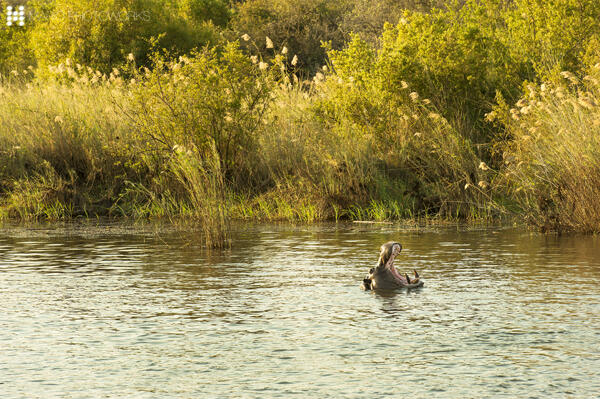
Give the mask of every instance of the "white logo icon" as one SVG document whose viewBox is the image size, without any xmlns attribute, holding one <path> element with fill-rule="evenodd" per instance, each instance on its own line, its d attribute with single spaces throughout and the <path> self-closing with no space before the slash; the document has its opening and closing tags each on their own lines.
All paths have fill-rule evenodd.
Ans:
<svg viewBox="0 0 600 399">
<path fill-rule="evenodd" d="M 6 6 L 6 25 L 11 27 L 14 23 L 19 26 L 24 26 L 25 22 L 25 7 L 21 5 L 15 8 L 11 6 Z"/>
</svg>

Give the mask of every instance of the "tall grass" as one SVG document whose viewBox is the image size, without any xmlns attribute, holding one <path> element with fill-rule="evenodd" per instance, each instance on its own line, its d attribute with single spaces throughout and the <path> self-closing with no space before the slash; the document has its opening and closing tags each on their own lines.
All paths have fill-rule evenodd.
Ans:
<svg viewBox="0 0 600 399">
<path fill-rule="evenodd" d="M 18 77 L 3 81 L 0 92 L 0 217 L 25 220 L 46 219 L 54 220 L 79 216 L 102 216 L 165 217 L 199 221 L 206 246 L 218 247 L 228 245 L 228 223 L 225 179 L 219 155 L 214 145 L 209 143 L 201 150 L 193 145 L 182 145 L 158 150 L 148 134 L 140 128 L 130 111 L 135 108 L 133 92 L 148 89 L 145 85 L 124 81 L 117 69 L 109 76 L 80 67 L 61 66 L 51 71 L 53 78 L 49 80 L 25 80 Z M 147 115 L 140 111 L 134 116 L 141 118 Z M 168 115 L 163 112 L 162 117 L 168 124 Z M 147 100 L 153 98 L 147 90 Z M 161 118 L 160 112 L 153 117 Z"/>
<path fill-rule="evenodd" d="M 324 71 L 308 82 L 280 72 L 285 69 L 285 61 L 278 57 L 270 64 L 254 62 L 233 45 L 220 52 L 208 50 L 174 60 L 156 57 L 154 70 L 136 69 L 132 59 L 128 71 L 115 70 L 108 76 L 81 66 L 61 65 L 44 74 L 52 79 L 2 82 L 0 110 L 2 168 L 0 172 L 3 216 L 25 219 L 104 215 L 145 217 L 186 218 L 200 222 L 208 245 L 218 246 L 226 244 L 229 219 L 312 221 L 348 219 L 391 220 L 428 214 L 468 216 L 471 203 L 485 199 L 476 183 L 484 175 L 468 142 L 460 138 L 425 100 L 408 91 L 395 98 L 387 96 L 373 103 L 366 100 L 378 98 L 378 86 L 362 87 L 338 80 L 337 75 Z M 386 116 L 356 114 L 356 109 L 368 109 Z"/>
<path fill-rule="evenodd" d="M 321 96 L 326 95 L 321 87 L 313 82 L 303 82 L 292 79 L 281 84 L 273 94 L 274 100 L 265 117 L 265 121 L 258 138 L 259 156 L 256 160 L 255 168 L 263 172 L 262 187 L 257 196 L 257 204 L 266 201 L 272 204 L 273 210 L 268 218 L 309 221 L 335 218 L 336 209 L 347 208 L 352 204 L 368 201 L 368 189 L 373 183 L 376 173 L 375 159 L 369 155 L 370 142 L 363 137 L 357 136 L 341 137 L 341 132 L 330 128 L 315 116 L 315 106 Z"/>
<path fill-rule="evenodd" d="M 106 85 L 77 82 L 68 85 L 55 81 L 40 82 L 32 81 L 26 82 L 17 77 L 10 81 L 4 80 L 0 88 L 0 187 L 3 194 L 0 198 L 5 215 L 28 219 L 40 217 L 58 218 L 103 213 L 114 200 L 124 181 L 137 173 L 129 149 L 129 129 L 123 116 L 116 112 L 111 103 L 111 89 Z M 56 207 L 57 203 L 63 204 L 62 209 Z M 47 208 L 55 209 L 51 213 Z M 102 77 L 94 76 L 101 81 Z"/>
<path fill-rule="evenodd" d="M 219 156 L 213 144 L 208 152 L 201 156 L 193 151 L 180 147 L 176 149 L 175 155 L 170 161 L 169 168 L 173 173 L 178 181 L 185 189 L 191 210 L 190 214 L 200 222 L 205 243 L 213 247 L 224 247 L 230 245 L 229 230 L 229 211 L 227 190 Z"/>
<path fill-rule="evenodd" d="M 504 149 L 503 156 L 506 168 L 504 174 L 511 196 L 522 206 L 529 221 L 543 230 L 566 232 L 571 231 L 593 233 L 600 233 L 600 64 L 596 64 L 582 80 L 569 72 L 561 72 L 562 81 L 529 86 L 526 95 L 511 110 L 505 105 L 497 116 L 503 118 L 511 138 Z"/>
<path fill-rule="evenodd" d="M 332 65 L 321 68 L 312 80 L 302 80 L 288 70 L 290 54 L 276 48 L 279 55 L 267 62 L 244 54 L 236 44 L 199 51 L 177 59 L 155 55 L 153 69 L 137 68 L 132 56 L 126 69 L 106 75 L 82 66 L 60 65 L 42 74 L 43 80 L 17 74 L 0 84 L 0 217 L 30 220 L 102 215 L 191 221 L 201 228 L 205 245 L 218 248 L 229 245 L 229 220 L 282 220 L 306 222 L 340 219 L 386 221 L 403 219 L 488 220 L 508 213 L 501 199 L 510 198 L 532 222 L 547 230 L 599 232 L 600 164 L 600 71 L 595 67 L 583 81 L 566 72 L 563 81 L 530 87 L 515 109 L 502 105 L 494 112 L 506 130 L 508 138 L 497 145 L 504 150 L 501 168 L 488 166 L 482 158 L 480 148 L 443 115 L 434 102 L 420 95 L 409 81 L 400 80 L 393 91 L 376 63 L 351 69 L 348 64 L 377 56 L 357 41 L 344 53 L 332 54 Z"/>
</svg>

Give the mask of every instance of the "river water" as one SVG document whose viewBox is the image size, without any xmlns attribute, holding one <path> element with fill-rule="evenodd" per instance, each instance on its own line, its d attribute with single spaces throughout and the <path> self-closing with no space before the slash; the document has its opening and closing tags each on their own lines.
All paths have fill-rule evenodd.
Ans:
<svg viewBox="0 0 600 399">
<path fill-rule="evenodd" d="M 509 228 L 409 228 L 390 225 L 323 225 L 310 227 L 283 225 L 236 226 L 232 250 L 208 253 L 196 245 L 196 234 L 125 225 L 50 226 L 0 228 L 0 397 L 5 398 L 307 398 L 458 397 L 581 398 L 600 397 L 600 237 L 581 236 L 547 236 Z M 384 294 L 361 291 L 358 284 L 377 260 L 379 245 L 390 240 L 400 241 L 404 248 L 395 265 L 402 271 L 420 270 L 425 285 L 422 289 Z"/>
</svg>

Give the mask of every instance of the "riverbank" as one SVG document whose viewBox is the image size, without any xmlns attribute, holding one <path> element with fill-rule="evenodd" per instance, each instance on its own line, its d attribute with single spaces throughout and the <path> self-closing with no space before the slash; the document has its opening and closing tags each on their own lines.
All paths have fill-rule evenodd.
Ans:
<svg viewBox="0 0 600 399">
<path fill-rule="evenodd" d="M 550 230 L 598 231 L 598 217 L 592 215 L 598 185 L 593 183 L 597 162 L 598 120 L 600 98 L 593 75 L 575 86 L 542 85 L 519 101 L 520 108 L 496 111 L 489 118 L 503 119 L 512 140 L 505 142 L 501 162 L 477 154 L 480 147 L 458 133 L 427 101 L 408 89 L 401 91 L 397 105 L 404 108 L 392 115 L 386 111 L 387 124 L 381 132 L 359 131 L 355 122 L 334 119 L 326 108 L 335 105 L 336 95 L 361 95 L 363 87 L 341 82 L 333 75 L 309 82 L 277 84 L 276 76 L 244 60 L 256 81 L 270 88 L 268 94 L 250 92 L 250 96 L 268 96 L 263 109 L 255 110 L 254 120 L 236 121 L 248 112 L 241 104 L 238 109 L 214 109 L 222 114 L 202 116 L 219 121 L 220 132 L 188 135 L 188 124 L 202 124 L 206 121 L 169 114 L 169 107 L 160 105 L 156 82 L 163 84 L 184 78 L 175 72 L 204 59 L 199 55 L 199 61 L 181 61 L 170 64 L 170 71 L 161 76 L 135 76 L 126 82 L 117 74 L 96 79 L 84 72 L 70 81 L 35 81 L 3 84 L 0 108 L 1 180 L 0 218 L 28 220 L 107 216 L 138 218 L 195 219 L 209 226 L 226 225 L 229 220 L 293 221 L 439 219 L 471 221 L 517 218 Z M 193 93 L 177 93 L 173 84 L 172 102 L 179 107 L 202 98 Z M 225 136 L 231 147 L 216 148 L 215 139 Z M 192 79 L 200 71 L 187 71 Z M 69 66 L 62 73 L 76 73 Z M 233 48 L 234 56 L 243 56 Z"/>
<path fill-rule="evenodd" d="M 393 220 L 436 217 L 466 220 L 491 218 L 503 212 L 477 182 L 490 172 L 480 167 L 481 161 L 443 118 L 437 120 L 426 116 L 431 110 L 424 104 L 408 101 L 404 109 L 415 120 L 394 140 L 383 143 L 376 136 L 324 119 L 324 107 L 332 106 L 335 96 L 348 87 L 324 76 L 311 81 L 294 80 L 277 72 L 284 64 L 274 64 L 263 70 L 232 44 L 224 55 L 218 56 L 209 51 L 175 61 L 156 60 L 161 72 L 135 69 L 103 76 L 68 64 L 52 70 L 53 80 L 23 82 L 16 79 L 4 86 L 0 112 L 2 127 L 2 198 L 0 204 L 2 218 L 27 220 L 106 216 L 141 218 L 195 219 L 208 226 L 225 226 L 229 220 L 280 220 L 310 222 L 329 220 Z M 209 82 L 203 78 L 212 67 L 228 70 Z M 211 104 L 205 104 L 206 92 L 224 94 Z M 418 138 L 417 129 L 429 132 L 430 137 Z M 238 82 L 235 92 L 228 86 L 232 80 Z M 120 76 L 126 73 L 134 75 L 126 80 Z"/>
<path fill-rule="evenodd" d="M 308 76 L 296 68 L 298 57 L 285 44 L 246 35 L 179 56 L 157 50 L 149 61 L 139 65 L 133 53 L 126 56 L 122 66 L 107 73 L 66 59 L 59 65 L 18 70 L 2 78 L 0 88 L 0 218 L 20 220 L 60 220 L 99 216 L 192 221 L 202 227 L 207 245 L 225 245 L 231 220 L 308 222 L 348 220 L 396 221 L 405 219 L 478 221 L 515 220 L 546 231 L 600 233 L 600 59 L 590 41 L 583 50 L 577 35 L 565 35 L 545 51 L 522 45 L 530 31 L 515 23 L 513 10 L 469 3 L 462 8 L 405 14 L 400 23 L 384 27 L 378 47 L 354 34 L 342 50 L 327 49 L 328 61 Z M 579 55 L 549 69 L 547 55 L 559 48 Z M 249 45 L 266 40 L 265 53 L 248 52 Z M 520 40 L 506 42 L 507 32 Z M 592 15 L 595 8 L 579 10 Z"/>
</svg>

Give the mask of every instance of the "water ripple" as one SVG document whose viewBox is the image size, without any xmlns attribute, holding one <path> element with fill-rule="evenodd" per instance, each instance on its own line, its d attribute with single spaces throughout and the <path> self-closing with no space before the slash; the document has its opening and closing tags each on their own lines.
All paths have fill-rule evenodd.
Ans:
<svg viewBox="0 0 600 399">
<path fill-rule="evenodd" d="M 43 229 L 33 234 L 7 229 L 0 233 L 0 297 L 4 310 L 0 322 L 0 388 L 4 398 L 37 397 L 142 397 L 336 397 L 371 398 L 407 395 L 411 397 L 592 397 L 600 391 L 600 286 L 600 245 L 595 237 L 549 237 L 512 229 L 470 229 L 406 230 L 397 227 L 311 226 L 239 226 L 232 250 L 210 254 L 193 244 L 197 237 L 180 233 L 162 235 L 116 228 L 107 233 L 102 226 L 81 233 Z M 359 291 L 358 285 L 367 270 L 376 262 L 380 244 L 391 239 L 403 242 L 404 250 L 396 266 L 403 271 L 419 270 L 427 284 L 422 289 L 385 294 Z"/>
</svg>

